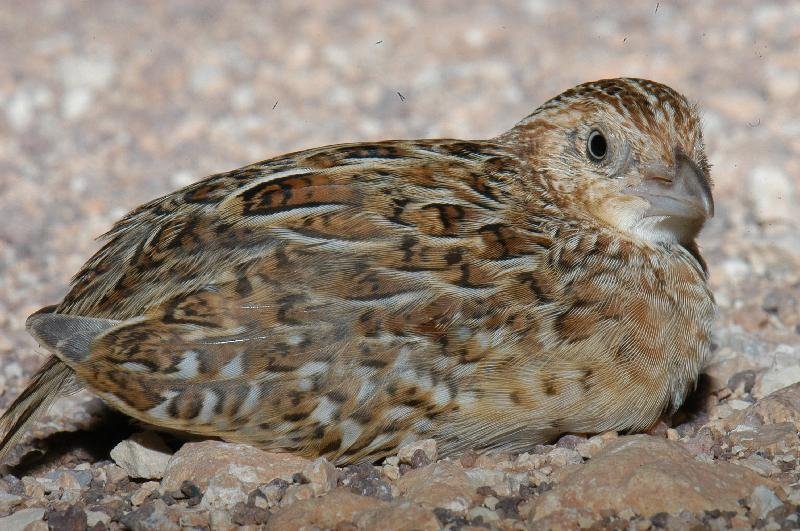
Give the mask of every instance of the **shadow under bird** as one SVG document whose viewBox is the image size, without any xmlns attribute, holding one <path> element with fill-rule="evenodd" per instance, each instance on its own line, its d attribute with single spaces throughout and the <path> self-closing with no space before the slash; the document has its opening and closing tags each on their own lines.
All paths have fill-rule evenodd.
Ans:
<svg viewBox="0 0 800 531">
<path fill-rule="evenodd" d="M 442 456 L 469 449 L 528 450 L 563 433 L 646 429 L 681 405 L 710 353 L 710 327 L 716 311 L 696 237 L 713 210 L 710 178 L 697 109 L 673 89 L 652 81 L 624 78 L 584 83 L 546 102 L 509 131 L 489 140 L 406 140 L 336 145 L 289 154 L 212 176 L 135 209 L 105 235 L 105 245 L 77 272 L 63 301 L 29 316 L 27 330 L 53 355 L 0 420 L 0 457 L 5 457 L 29 424 L 59 395 L 84 386 L 123 413 L 154 426 L 312 456 L 323 455 L 338 464 L 376 460 L 419 438 L 436 438 Z"/>
</svg>

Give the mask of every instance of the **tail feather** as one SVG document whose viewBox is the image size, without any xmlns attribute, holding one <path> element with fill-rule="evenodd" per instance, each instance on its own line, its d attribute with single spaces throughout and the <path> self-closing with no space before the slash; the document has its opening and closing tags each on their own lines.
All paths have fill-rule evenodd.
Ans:
<svg viewBox="0 0 800 531">
<path fill-rule="evenodd" d="M 0 463 L 4 462 L 27 429 L 29 424 L 44 414 L 55 399 L 62 395 L 72 391 L 75 386 L 74 374 L 68 366 L 52 355 L 36 374 L 28 386 L 6 411 L 0 419 L 0 433 L 2 437 L 0 441 Z"/>
</svg>

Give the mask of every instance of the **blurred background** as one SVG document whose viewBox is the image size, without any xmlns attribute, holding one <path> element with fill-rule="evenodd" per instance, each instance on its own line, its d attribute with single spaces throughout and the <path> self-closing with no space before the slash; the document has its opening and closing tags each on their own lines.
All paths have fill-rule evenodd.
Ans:
<svg viewBox="0 0 800 531">
<path fill-rule="evenodd" d="M 60 299 L 71 276 L 99 245 L 95 239 L 134 206 L 202 177 L 286 152 L 325 144 L 376 139 L 431 137 L 488 138 L 509 128 L 546 99 L 578 83 L 603 77 L 630 76 L 650 78 L 671 85 L 701 105 L 716 187 L 717 215 L 701 239 L 723 315 L 718 326 L 719 356 L 738 364 L 749 364 L 800 377 L 800 216 L 797 204 L 800 187 L 800 2 L 607 2 L 530 0 L 523 2 L 447 2 L 373 1 L 263 2 L 167 1 L 133 2 L 21 0 L 0 5 L 0 408 L 11 401 L 44 358 L 23 329 L 26 315 Z"/>
</svg>

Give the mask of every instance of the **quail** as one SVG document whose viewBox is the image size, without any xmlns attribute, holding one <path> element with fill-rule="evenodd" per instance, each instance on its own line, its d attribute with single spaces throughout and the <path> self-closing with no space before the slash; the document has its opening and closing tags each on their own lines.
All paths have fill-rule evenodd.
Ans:
<svg viewBox="0 0 800 531">
<path fill-rule="evenodd" d="M 29 316 L 27 329 L 52 355 L 0 421 L 0 457 L 15 444 L 30 422 L 61 394 L 84 386 L 122 413 L 153 426 L 309 456 L 324 456 L 338 464 L 374 461 L 419 438 L 436 438 L 441 456 L 469 449 L 523 451 L 567 432 L 642 431 L 680 406 L 710 354 L 710 329 L 716 310 L 696 237 L 714 208 L 698 110 L 676 91 L 652 80 L 621 78 L 585 83 L 552 98 L 504 134 L 488 140 L 405 140 L 335 145 L 288 154 L 207 178 L 134 209 L 105 235 L 105 245 L 77 272 L 63 301 Z"/>
</svg>

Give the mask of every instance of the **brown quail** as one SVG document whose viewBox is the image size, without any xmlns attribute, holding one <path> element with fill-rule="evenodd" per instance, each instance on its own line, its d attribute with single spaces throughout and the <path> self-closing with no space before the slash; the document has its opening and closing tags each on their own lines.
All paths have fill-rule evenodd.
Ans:
<svg viewBox="0 0 800 531">
<path fill-rule="evenodd" d="M 713 212 L 711 184 L 697 111 L 681 94 L 661 84 L 641 79 L 610 79 L 580 85 L 548 101 L 506 133 L 489 140 L 412 140 L 336 145 L 289 154 L 210 177 L 137 208 L 111 228 L 104 246 L 76 275 L 64 300 L 29 317 L 28 330 L 53 355 L 1 420 L 3 456 L 31 420 L 65 390 L 84 385 L 118 410 L 151 425 L 312 456 L 324 455 L 338 464 L 375 460 L 418 438 L 436 438 L 442 455 L 473 448 L 521 451 L 565 433 L 645 429 L 681 404 L 710 352 L 709 332 L 716 311 L 695 237 Z"/>
</svg>

